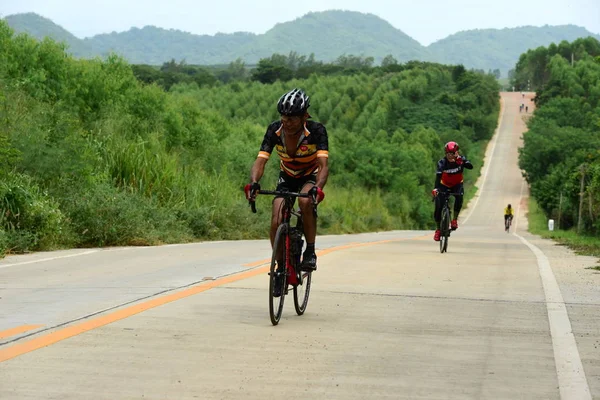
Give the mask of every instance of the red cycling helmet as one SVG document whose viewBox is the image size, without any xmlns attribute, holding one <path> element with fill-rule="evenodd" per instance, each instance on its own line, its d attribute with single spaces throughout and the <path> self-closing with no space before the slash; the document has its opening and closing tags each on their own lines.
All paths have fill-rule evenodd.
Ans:
<svg viewBox="0 0 600 400">
<path fill-rule="evenodd" d="M 445 152 L 448 153 L 454 153 L 458 151 L 459 150 L 459 146 L 456 142 L 452 141 L 445 144 Z"/>
</svg>

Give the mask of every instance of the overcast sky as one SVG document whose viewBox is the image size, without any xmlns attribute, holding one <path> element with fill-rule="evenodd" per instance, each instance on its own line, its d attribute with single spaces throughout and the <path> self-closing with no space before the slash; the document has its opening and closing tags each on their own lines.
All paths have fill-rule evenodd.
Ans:
<svg viewBox="0 0 600 400">
<path fill-rule="evenodd" d="M 230 33 L 240 31 L 264 33 L 277 23 L 293 20 L 311 11 L 339 9 L 372 13 L 386 20 L 394 26 L 425 45 L 462 30 L 513 27 L 528 25 L 534 26 L 572 24 L 582 26 L 594 33 L 600 33 L 600 0 L 424 0 L 311 0 L 293 1 L 277 0 L 105 0 L 94 3 L 83 0 L 0 0 L 0 16 L 4 17 L 15 13 L 34 12 L 50 19 L 80 38 L 102 33 L 126 31 L 131 28 L 152 25 L 167 29 L 171 28 L 198 34 Z"/>
</svg>

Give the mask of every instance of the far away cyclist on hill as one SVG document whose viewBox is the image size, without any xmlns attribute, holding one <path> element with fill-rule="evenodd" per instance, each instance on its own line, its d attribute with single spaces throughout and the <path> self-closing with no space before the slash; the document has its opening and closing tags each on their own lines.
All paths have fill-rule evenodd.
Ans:
<svg viewBox="0 0 600 400">
<path fill-rule="evenodd" d="M 434 241 L 439 241 L 441 233 L 440 229 L 441 213 L 444 202 L 444 196 L 449 192 L 461 195 L 454 198 L 454 214 L 451 223 L 451 229 L 455 231 L 458 227 L 458 216 L 462 207 L 464 191 L 463 184 L 463 173 L 464 169 L 473 169 L 472 163 L 463 156 L 459 155 L 459 147 L 456 142 L 450 141 L 445 146 L 445 157 L 438 161 L 435 182 L 435 187 L 431 193 L 436 197 L 434 217 L 437 227 L 434 236 Z"/>
<path fill-rule="evenodd" d="M 276 190 L 283 191 L 309 193 L 319 202 L 323 200 L 324 196 L 323 188 L 327 182 L 328 174 L 328 138 L 325 126 L 318 122 L 308 120 L 310 116 L 308 110 L 310 105 L 309 98 L 302 90 L 294 89 L 280 97 L 276 108 L 281 116 L 280 120 L 272 122 L 268 127 L 257 158 L 251 170 L 251 183 L 245 186 L 246 197 L 250 200 L 254 200 L 257 192 L 260 188 L 259 181 L 263 175 L 265 166 L 273 150 L 280 156 L 280 172 Z M 300 208 L 303 215 L 304 231 L 307 242 L 307 246 L 303 255 L 302 268 L 306 270 L 317 270 L 317 257 L 315 253 L 316 219 L 313 211 L 312 198 L 308 198 L 298 198 Z M 272 246 L 278 226 L 282 218 L 282 212 L 283 198 L 275 198 L 273 202 L 270 236 Z M 283 265 L 283 260 L 277 264 Z"/>
</svg>

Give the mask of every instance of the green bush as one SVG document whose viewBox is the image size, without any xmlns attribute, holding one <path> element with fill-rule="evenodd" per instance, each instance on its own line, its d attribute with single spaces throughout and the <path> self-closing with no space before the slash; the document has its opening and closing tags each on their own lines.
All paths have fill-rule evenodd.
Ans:
<svg viewBox="0 0 600 400">
<path fill-rule="evenodd" d="M 72 230 L 77 234 L 77 246 L 149 245 L 153 245 L 168 242 L 190 241 L 191 233 L 182 221 L 178 221 L 175 214 L 156 206 L 151 200 L 139 194 L 121 190 L 105 182 L 99 182 L 95 185 L 85 188 L 79 188 L 66 194 L 62 207 L 70 218 Z"/>
<path fill-rule="evenodd" d="M 3 230 L 3 246 L 13 252 L 23 252 L 41 249 L 52 249 L 63 243 L 63 234 L 67 224 L 57 202 L 49 196 L 34 183 L 32 178 L 22 174 L 10 173 L 0 178 L 0 225 Z"/>
</svg>

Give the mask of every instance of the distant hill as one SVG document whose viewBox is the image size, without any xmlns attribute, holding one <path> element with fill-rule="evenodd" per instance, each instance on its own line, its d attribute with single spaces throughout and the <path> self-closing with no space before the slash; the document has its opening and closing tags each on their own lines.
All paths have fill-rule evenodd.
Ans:
<svg viewBox="0 0 600 400">
<path fill-rule="evenodd" d="M 172 59 L 179 61 L 185 59 L 188 64 L 219 64 L 228 63 L 240 57 L 240 52 L 255 43 L 257 35 L 250 33 L 218 34 L 214 36 L 204 35 L 196 35 L 178 30 L 168 30 L 151 26 L 147 26 L 141 29 L 133 28 L 125 32 L 118 33 L 102 34 L 82 40 L 97 55 L 103 55 L 114 52 L 124 56 L 132 63 L 139 64 L 150 64 L 159 65 Z M 255 56 L 246 60 L 248 62 L 257 62 L 261 57 Z"/>
<path fill-rule="evenodd" d="M 383 59 L 386 55 L 391 54 L 400 61 L 429 58 L 428 50 L 415 40 L 400 30 L 396 29 L 386 21 L 374 15 L 348 11 L 326 11 L 324 12 L 311 12 L 293 21 L 277 24 L 263 35 L 258 35 L 255 43 L 242 58 L 249 58 L 256 54 L 262 57 L 269 56 L 276 51 L 287 53 L 291 51 L 307 55 L 314 52 L 316 59 L 327 61 L 332 60 L 343 54 L 351 54 L 359 56 L 372 56 L 377 60 Z"/>
<path fill-rule="evenodd" d="M 132 63 L 162 63 L 173 58 L 177 60 L 185 59 L 189 64 L 218 64 L 227 63 L 240 57 L 249 63 L 256 63 L 261 58 L 268 57 L 277 52 L 286 54 L 293 50 L 302 55 L 314 53 L 317 60 L 331 61 L 343 54 L 372 56 L 379 61 L 389 54 L 393 54 L 400 61 L 427 58 L 428 50 L 422 46 L 418 42 L 380 18 L 373 15 L 347 11 L 327 11 L 316 13 L 310 13 L 293 21 L 277 24 L 263 35 L 239 32 L 231 34 L 203 35 L 196 35 L 176 30 L 169 30 L 148 26 L 141 29 L 133 28 L 126 32 L 97 35 L 84 41 L 99 54 L 107 53 L 112 50 L 127 57 Z"/>
<path fill-rule="evenodd" d="M 499 68 L 505 76 L 507 71 L 515 66 L 519 56 L 528 49 L 589 36 L 600 38 L 583 28 L 574 25 L 474 30 L 459 32 L 426 47 L 375 15 L 356 12 L 335 10 L 309 13 L 295 20 L 277 24 L 263 35 L 244 32 L 238 32 L 230 34 L 196 35 L 178 30 L 170 30 L 149 26 L 131 29 L 125 32 L 96 35 L 90 38 L 79 39 L 50 20 L 33 13 L 12 15 L 5 18 L 9 25 L 18 32 L 26 32 L 38 38 L 48 36 L 68 44 L 73 55 L 79 57 L 105 56 L 112 51 L 122 55 L 132 63 L 159 65 L 172 59 L 185 61 L 189 64 L 226 64 L 240 57 L 250 65 L 277 52 L 285 54 L 294 51 L 303 56 L 314 53 L 317 60 L 331 61 L 344 54 L 350 55 L 373 56 L 377 62 L 390 53 L 401 62 L 412 60 L 435 61 L 448 64 L 462 64 L 468 67 L 486 70 Z"/>
<path fill-rule="evenodd" d="M 87 48 L 83 41 L 50 20 L 34 13 L 25 13 L 8 16 L 5 19 L 10 27 L 17 33 L 26 33 L 40 40 L 47 36 L 57 41 L 64 42 L 69 46 L 71 52 L 78 56 L 90 56 L 91 50 Z"/>
<path fill-rule="evenodd" d="M 516 28 L 472 30 L 464 31 L 451 35 L 428 46 L 435 61 L 452 64 L 462 63 L 472 68 L 487 70 L 491 68 L 498 68 L 505 73 L 510 69 L 514 68 L 519 56 L 528 50 L 542 46 L 547 46 L 551 43 L 558 43 L 563 40 L 572 41 L 578 38 L 592 36 L 600 40 L 600 35 L 595 35 L 581 27 L 573 25 L 550 26 L 546 25 L 542 27 L 525 26 Z"/>
</svg>

